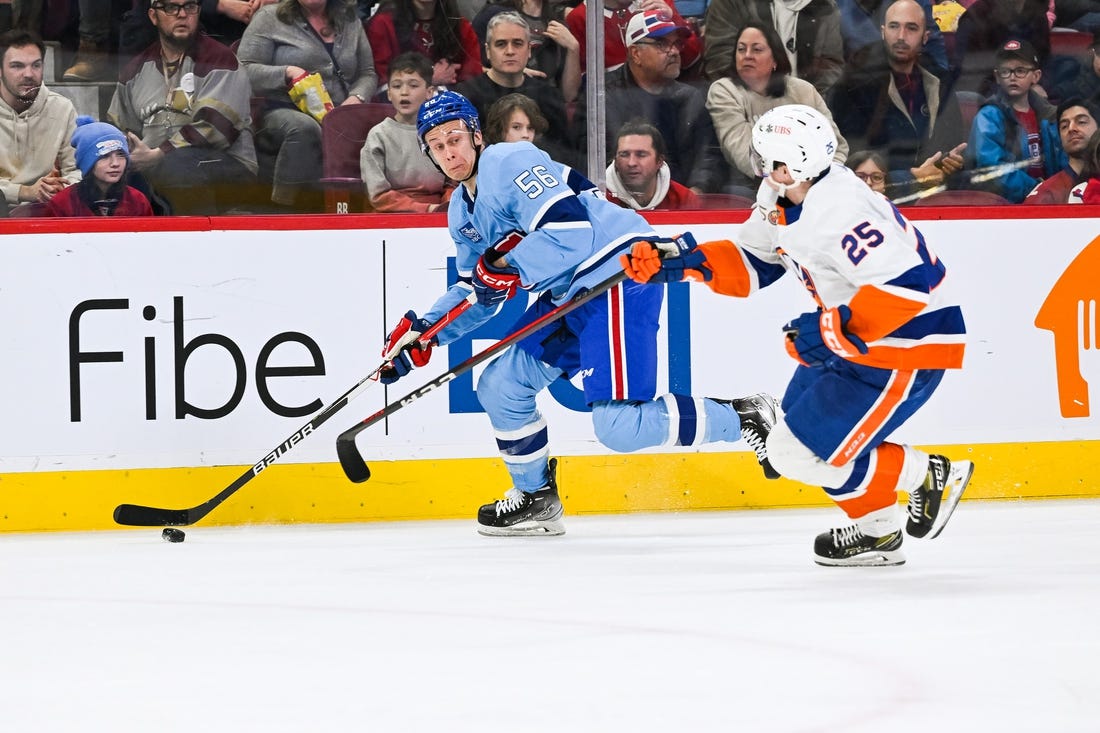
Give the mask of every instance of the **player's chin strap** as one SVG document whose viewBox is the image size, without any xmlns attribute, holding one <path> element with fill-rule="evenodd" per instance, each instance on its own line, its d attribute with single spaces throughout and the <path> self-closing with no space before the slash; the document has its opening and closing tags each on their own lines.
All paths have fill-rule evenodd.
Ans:
<svg viewBox="0 0 1100 733">
<path fill-rule="evenodd" d="M 476 147 L 475 160 L 470 173 L 466 178 L 462 179 L 458 183 L 462 183 L 477 175 L 481 153 L 484 149 L 484 145 Z M 470 135 L 473 135 L 472 131 Z"/>
<path fill-rule="evenodd" d="M 762 178 L 762 184 L 758 189 L 756 199 L 756 203 L 766 211 L 776 208 L 779 199 L 786 196 L 787 189 L 787 185 L 775 181 L 769 176 Z"/>
</svg>

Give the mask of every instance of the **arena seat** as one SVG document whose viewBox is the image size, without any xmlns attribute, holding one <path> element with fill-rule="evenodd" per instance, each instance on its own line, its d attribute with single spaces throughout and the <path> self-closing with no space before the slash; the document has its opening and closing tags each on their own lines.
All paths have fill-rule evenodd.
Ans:
<svg viewBox="0 0 1100 733">
<path fill-rule="evenodd" d="M 8 214 L 9 218 L 25 218 L 42 217 L 47 216 L 48 209 L 47 204 L 39 202 L 23 202 L 11 208 Z"/>
<path fill-rule="evenodd" d="M 733 194 L 715 193 L 697 194 L 699 202 L 699 208 L 705 210 L 728 209 L 747 209 L 752 207 L 754 200 L 747 197 Z"/>
<path fill-rule="evenodd" d="M 394 107 L 388 102 L 369 102 L 336 107 L 324 117 L 322 124 L 322 180 L 326 213 L 355 213 L 369 210 L 360 169 L 360 153 L 370 129 L 384 119 L 394 114 Z"/>
<path fill-rule="evenodd" d="M 999 195 L 991 192 L 979 190 L 948 190 L 925 196 L 915 201 L 910 205 L 919 206 L 991 206 L 1012 205 L 1010 201 Z"/>
<path fill-rule="evenodd" d="M 1050 31 L 1051 56 L 1066 56 L 1075 58 L 1079 60 L 1084 60 L 1088 58 L 1093 38 L 1093 34 L 1068 28 L 1055 27 Z"/>
<path fill-rule="evenodd" d="M 958 90 L 954 92 L 960 109 L 963 125 L 964 139 L 969 139 L 970 131 L 975 117 L 978 111 L 984 102 L 984 98 L 980 93 L 976 92 Z"/>
</svg>

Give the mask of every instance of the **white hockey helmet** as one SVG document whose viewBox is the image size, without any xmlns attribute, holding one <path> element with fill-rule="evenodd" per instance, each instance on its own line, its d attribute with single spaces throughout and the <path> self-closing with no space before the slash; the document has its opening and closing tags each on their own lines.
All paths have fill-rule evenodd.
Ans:
<svg viewBox="0 0 1100 733">
<path fill-rule="evenodd" d="M 790 104 L 776 107 L 763 114 L 754 125 L 752 133 L 752 145 L 761 165 L 760 175 L 768 176 L 778 162 L 785 164 L 795 182 L 814 180 L 831 165 L 837 146 L 837 141 L 830 120 L 813 107 L 797 104 Z"/>
</svg>

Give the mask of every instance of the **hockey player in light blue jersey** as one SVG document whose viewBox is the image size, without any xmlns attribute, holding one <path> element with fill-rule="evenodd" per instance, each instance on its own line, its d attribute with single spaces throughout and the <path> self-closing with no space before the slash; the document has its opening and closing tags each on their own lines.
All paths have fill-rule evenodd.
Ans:
<svg viewBox="0 0 1100 733">
<path fill-rule="evenodd" d="M 448 177 L 460 182 L 449 204 L 448 226 L 457 248 L 458 280 L 420 317 L 410 310 L 388 336 L 382 356 L 390 361 L 381 378 L 388 383 L 427 363 L 432 349 L 417 346 L 417 336 L 473 291 L 479 302 L 438 334 L 433 343 L 447 344 L 490 320 L 519 289 L 541 293 L 514 328 L 528 324 L 577 294 L 617 274 L 621 255 L 640 239 L 658 240 L 656 232 L 635 212 L 610 204 L 586 177 L 557 162 L 528 142 L 504 143 L 484 148 L 477 111 L 464 96 L 446 90 L 421 105 L 417 128 L 423 150 Z M 769 473 L 763 443 L 776 419 L 774 399 L 764 394 L 731 400 L 704 399 L 683 395 L 656 396 L 658 319 L 665 291 L 627 281 L 516 344 L 488 365 L 478 382 L 477 395 L 493 426 L 498 447 L 514 484 L 502 499 L 480 507 L 479 530 L 484 535 L 564 534 L 563 511 L 557 492 L 546 423 L 536 407 L 536 395 L 560 377 L 582 374 L 585 399 L 591 407 L 596 436 L 606 447 L 623 452 L 659 445 L 692 445 L 745 438 Z"/>
</svg>

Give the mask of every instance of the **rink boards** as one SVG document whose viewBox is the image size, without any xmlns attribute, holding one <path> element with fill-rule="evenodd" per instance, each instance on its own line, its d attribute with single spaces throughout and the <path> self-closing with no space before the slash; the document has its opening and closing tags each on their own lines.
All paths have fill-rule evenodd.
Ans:
<svg viewBox="0 0 1100 733">
<path fill-rule="evenodd" d="M 443 215 L 422 216 L 187 219 L 124 221 L 0 221 L 0 317 L 5 378 L 0 381 L 0 530 L 71 530 L 115 527 L 110 512 L 121 502 L 185 508 L 212 497 L 375 367 L 384 333 L 408 308 L 423 312 L 454 275 Z M 1100 496 L 1100 388 L 1100 351 L 1095 302 L 1100 301 L 1100 217 L 1086 215 L 1083 206 L 1015 209 L 911 210 L 912 218 L 950 270 L 947 284 L 963 305 L 970 337 L 964 370 L 949 374 L 931 402 L 894 437 L 978 463 L 969 498 Z M 374 474 L 366 484 L 349 483 L 334 460 L 337 433 L 504 336 L 523 305 L 513 300 L 510 310 L 470 337 L 439 351 L 428 368 L 388 390 L 377 384 L 249 483 L 203 523 L 312 522 L 467 516 L 508 487 L 489 426 L 473 392 L 477 372 L 425 397 L 362 433 L 358 443 Z M 659 448 L 632 455 L 612 454 L 597 443 L 577 388 L 563 381 L 539 403 L 549 423 L 553 454 L 562 457 L 560 484 L 570 513 L 824 505 L 820 490 L 783 480 L 766 482 L 743 443 L 699 449 Z M 794 366 L 782 347 L 780 326 L 813 304 L 791 277 L 747 300 L 716 297 L 700 285 L 670 287 L 662 323 L 660 391 L 727 397 L 765 390 L 780 395 Z M 743 211 L 652 215 L 660 233 L 691 230 L 698 239 L 735 238 Z"/>
</svg>

